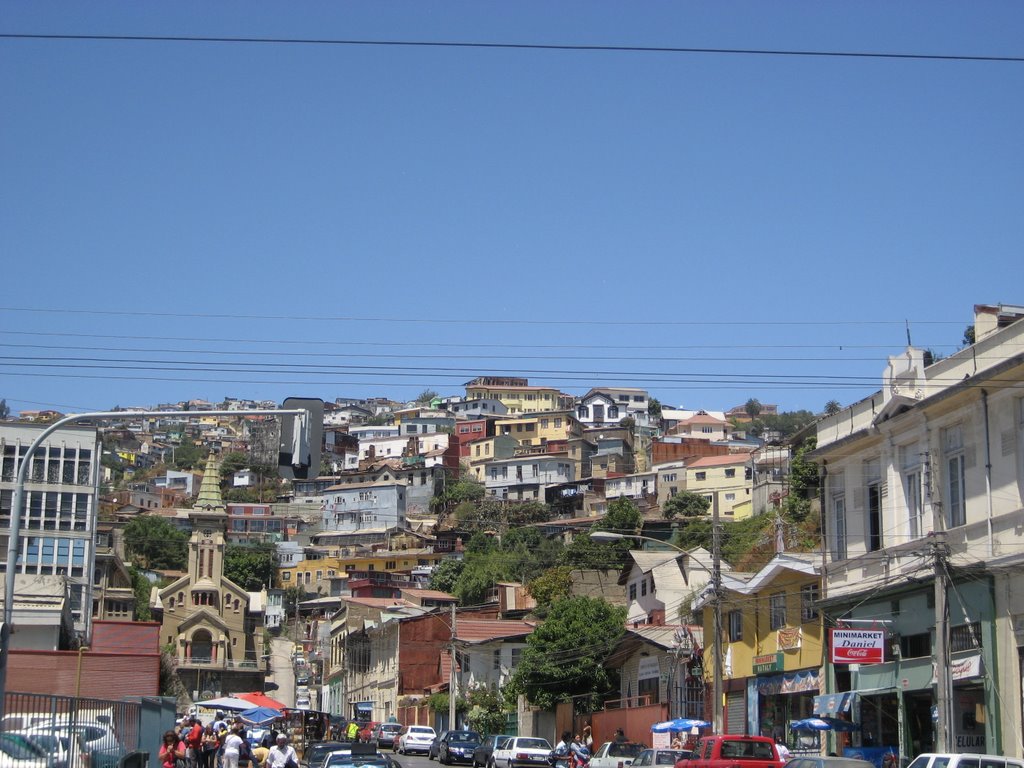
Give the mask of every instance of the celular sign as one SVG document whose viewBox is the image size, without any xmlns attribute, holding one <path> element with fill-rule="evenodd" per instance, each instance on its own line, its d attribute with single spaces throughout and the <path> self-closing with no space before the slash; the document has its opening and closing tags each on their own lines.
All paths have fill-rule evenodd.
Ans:
<svg viewBox="0 0 1024 768">
<path fill-rule="evenodd" d="M 843 629 L 834 628 L 830 630 L 831 644 L 831 659 L 833 664 L 863 664 L 880 663 L 884 662 L 885 630 Z"/>
</svg>

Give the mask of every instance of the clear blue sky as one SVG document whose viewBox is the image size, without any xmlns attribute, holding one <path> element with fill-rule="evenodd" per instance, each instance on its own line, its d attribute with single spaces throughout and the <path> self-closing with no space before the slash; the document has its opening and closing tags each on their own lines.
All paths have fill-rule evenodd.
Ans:
<svg viewBox="0 0 1024 768">
<path fill-rule="evenodd" d="M 14 410 L 146 405 L 189 398 L 386 395 L 405 400 L 428 388 L 455 394 L 476 372 L 515 373 L 577 393 L 604 383 L 646 387 L 666 404 L 720 410 L 754 397 L 792 409 L 851 402 L 877 389 L 886 356 L 903 348 L 909 319 L 914 343 L 946 354 L 956 349 L 975 303 L 1023 303 L 1024 63 L 629 52 L 0 39 L 0 247 L 4 288 L 0 312 L 0 393 Z M 255 37 L 728 48 L 1024 56 L 1024 5 L 1018 2 L 172 2 L 6 2 L 0 15 L 0 33 Z"/>
</svg>

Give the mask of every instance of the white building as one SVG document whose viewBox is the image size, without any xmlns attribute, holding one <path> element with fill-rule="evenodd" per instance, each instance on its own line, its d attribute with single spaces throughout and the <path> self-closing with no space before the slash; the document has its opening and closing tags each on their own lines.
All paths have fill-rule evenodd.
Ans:
<svg viewBox="0 0 1024 768">
<path fill-rule="evenodd" d="M 322 520 L 322 531 L 341 532 L 353 532 L 363 529 L 405 527 L 406 515 L 406 485 L 403 481 L 391 481 L 345 484 L 329 487 L 324 494 L 324 510 Z"/>
<path fill-rule="evenodd" d="M 18 573 L 68 577 L 70 590 L 71 612 L 75 631 L 87 637 L 91 628 L 93 572 L 95 563 L 95 531 L 97 515 L 100 446 L 95 428 L 64 428 L 54 431 L 36 452 L 25 484 L 25 506 L 20 528 Z M 0 530 L 6 542 L 9 529 L 18 458 L 26 453 L 29 446 L 44 427 L 22 423 L 2 423 L 0 427 L 0 449 L 2 453 L 2 473 L 0 477 Z"/>
<path fill-rule="evenodd" d="M 1024 667 L 1024 556 L 1020 523 L 1024 517 L 1024 324 L 1024 308 L 976 306 L 976 343 L 928 366 L 924 351 L 912 348 L 890 358 L 878 392 L 818 422 L 816 459 L 824 482 L 826 623 L 836 618 L 884 627 L 886 650 L 882 663 L 861 665 L 856 675 L 839 663 L 825 666 L 831 691 L 856 691 L 861 729 L 879 744 L 911 744 L 914 752 L 965 750 L 1022 757 L 1021 672 Z M 942 669 L 950 669 L 951 709 L 940 722 L 949 735 L 945 743 L 935 743 L 930 714 L 938 703 L 934 694 L 933 659 L 940 638 L 946 645 Z M 876 711 L 896 712 L 908 726 L 903 734 L 870 714 Z M 936 602 L 936 578 L 943 580 L 947 593 L 945 604 Z M 831 703 L 821 696 L 820 712 Z"/>
<path fill-rule="evenodd" d="M 557 455 L 537 454 L 501 459 L 497 459 L 487 462 L 484 471 L 484 482 L 487 494 L 499 498 L 513 500 L 544 500 L 544 490 L 545 486 L 574 481 L 574 465 L 566 455 Z"/>
</svg>

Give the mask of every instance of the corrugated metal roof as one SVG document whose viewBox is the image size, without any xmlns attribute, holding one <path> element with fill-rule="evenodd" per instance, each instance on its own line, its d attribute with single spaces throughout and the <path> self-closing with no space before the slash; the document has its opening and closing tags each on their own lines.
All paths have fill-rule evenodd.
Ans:
<svg viewBox="0 0 1024 768">
<path fill-rule="evenodd" d="M 468 643 L 480 643 L 502 638 L 506 638 L 529 635 L 534 630 L 534 625 L 524 621 L 512 620 L 457 619 L 456 624 L 456 639 Z"/>
</svg>

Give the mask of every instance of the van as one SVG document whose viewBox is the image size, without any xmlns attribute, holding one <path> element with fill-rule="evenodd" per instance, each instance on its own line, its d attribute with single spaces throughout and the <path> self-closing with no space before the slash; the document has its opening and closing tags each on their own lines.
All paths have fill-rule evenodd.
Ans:
<svg viewBox="0 0 1024 768">
<path fill-rule="evenodd" d="M 909 764 L 908 768 L 1024 768 L 1024 760 L 996 755 L 978 754 L 925 753 L 918 756 Z"/>
</svg>

